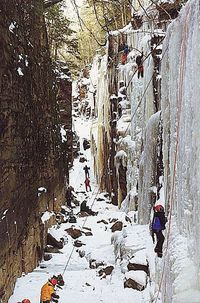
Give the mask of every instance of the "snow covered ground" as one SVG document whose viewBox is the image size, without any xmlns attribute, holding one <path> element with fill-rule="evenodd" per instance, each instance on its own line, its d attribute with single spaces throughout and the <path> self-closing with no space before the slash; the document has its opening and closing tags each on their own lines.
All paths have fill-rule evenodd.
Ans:
<svg viewBox="0 0 200 303">
<path fill-rule="evenodd" d="M 63 274 L 65 284 L 62 289 L 58 289 L 56 293 L 60 296 L 59 303 L 64 303 L 68 302 L 73 303 L 98 303 L 102 302 L 107 303 L 119 303 L 123 302 L 142 303 L 153 302 L 152 299 L 157 297 L 157 290 L 155 282 L 155 254 L 153 250 L 153 244 L 149 232 L 148 226 L 135 223 L 135 213 L 131 211 L 128 215 L 132 222 L 127 221 L 126 214 L 110 203 L 105 193 L 99 193 L 92 174 L 91 179 L 92 192 L 84 193 L 84 177 L 83 164 L 76 159 L 70 175 L 70 185 L 74 186 L 76 192 L 83 192 L 77 194 L 80 201 L 87 199 L 89 205 L 94 211 L 98 211 L 98 215 L 81 218 L 77 217 L 77 223 L 64 223 L 60 225 L 52 227 L 49 231 L 58 241 L 62 236 L 65 241 L 65 247 L 61 249 L 61 253 L 54 253 L 52 259 L 48 261 L 42 261 L 40 265 L 31 273 L 27 274 L 18 279 L 13 294 L 9 300 L 9 303 L 15 303 L 25 298 L 29 298 L 32 303 L 40 302 L 40 290 L 44 283 L 54 274 Z M 67 233 L 65 229 L 71 227 L 72 225 L 79 229 L 86 231 L 85 227 L 90 228 L 93 235 L 91 236 L 82 235 L 78 240 L 82 241 L 85 245 L 79 248 L 73 246 L 74 241 Z M 82 141 L 83 137 L 89 138 L 90 122 L 87 120 L 76 119 L 76 130 Z M 144 264 L 149 264 L 150 272 L 150 277 L 146 275 L 144 271 L 127 271 L 127 265 L 130 257 L 133 257 L 135 263 Z M 147 285 L 143 291 L 135 290 L 131 288 L 124 288 L 124 284 L 125 276 L 127 279 L 132 277 L 141 284 Z M 111 219 L 117 219 L 123 222 L 123 230 L 112 233 L 110 228 L 113 224 Z M 98 273 L 100 269 L 110 265 L 114 267 L 112 274 L 103 278 Z M 103 262 L 104 266 L 91 269 L 89 265 L 91 259 L 95 259 L 98 262 Z M 90 165 L 90 150 L 84 151 L 81 147 L 81 151 L 88 160 L 87 164 Z M 75 214 L 79 212 L 79 207 L 73 210 Z M 107 224 L 98 221 L 107 220 Z M 160 258 L 156 263 L 161 262 Z"/>
</svg>

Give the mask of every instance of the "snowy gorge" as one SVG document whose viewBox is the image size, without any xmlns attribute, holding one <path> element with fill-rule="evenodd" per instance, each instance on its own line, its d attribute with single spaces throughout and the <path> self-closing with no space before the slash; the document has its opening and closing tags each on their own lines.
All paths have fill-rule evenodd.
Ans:
<svg viewBox="0 0 200 303">
<path fill-rule="evenodd" d="M 166 13 L 165 9 L 158 10 L 154 2 L 161 4 L 174 5 L 182 1 L 173 0 L 132 0 L 133 11 L 142 21 L 142 26 L 136 25 L 134 20 L 124 28 L 110 32 L 108 36 L 105 56 L 96 55 L 91 66 L 89 77 L 83 77 L 74 84 L 74 95 L 78 94 L 77 88 L 80 83 L 87 88 L 85 100 L 90 110 L 89 118 L 79 109 L 81 114 L 73 115 L 73 127 L 80 139 L 80 155 L 74 161 L 69 173 L 70 184 L 74 189 L 78 203 L 86 202 L 98 215 L 82 217 L 80 213 L 80 207 L 76 205 L 72 211 L 76 217 L 76 223 L 70 223 L 68 217 L 71 212 L 65 205 L 62 210 L 66 211 L 62 221 L 47 230 L 58 241 L 62 238 L 64 246 L 47 261 L 43 260 L 33 272 L 25 273 L 18 279 L 13 294 L 7 303 L 15 303 L 22 300 L 27 296 L 33 303 L 40 302 L 40 287 L 54 274 L 63 274 L 65 285 L 56 291 L 60 296 L 59 303 L 101 303 L 200 303 L 200 216 L 198 212 L 200 208 L 200 145 L 199 141 L 200 119 L 199 99 L 200 95 L 200 4 L 199 0 L 186 0 L 176 18 L 168 14 L 165 20 L 161 15 Z M 165 239 L 162 258 L 157 257 L 151 235 L 150 228 L 153 215 L 153 206 L 159 204 L 164 205 L 167 221 L 164 233 Z M 81 156 L 86 159 L 86 164 L 90 167 L 91 192 L 85 192 L 83 167 L 85 163 L 80 161 Z M 66 232 L 69 228 L 81 230 L 81 247 L 76 247 L 74 239 Z M 144 77 L 138 78 L 136 58 L 143 53 Z M 126 64 L 122 64 L 121 58 L 122 52 L 121 47 L 126 43 L 129 48 Z M 46 211 L 41 218 L 44 225 L 55 213 Z M 90 149 L 85 150 L 82 145 L 85 138 L 90 141 Z M 112 267 L 111 274 L 99 273 L 107 267 Z M 49 191 L 44 187 L 40 187 L 39 197 Z M 123 226 L 113 232 L 112 227 L 117 222 Z M 63 139 L 67 140 L 66 133 L 63 128 Z"/>
</svg>

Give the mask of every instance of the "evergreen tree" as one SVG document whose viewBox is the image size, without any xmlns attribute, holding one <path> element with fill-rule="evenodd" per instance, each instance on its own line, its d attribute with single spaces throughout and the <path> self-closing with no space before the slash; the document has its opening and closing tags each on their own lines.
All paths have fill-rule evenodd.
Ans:
<svg viewBox="0 0 200 303">
<path fill-rule="evenodd" d="M 75 57 L 75 58 L 79 58 L 78 45 L 78 40 L 76 37 L 76 32 L 70 28 L 71 22 L 67 18 L 64 13 L 63 4 L 59 3 L 50 7 L 46 10 L 45 15 L 46 22 L 48 34 L 49 44 L 51 53 L 54 60 L 57 60 L 64 57 L 64 59 L 67 54 L 69 54 Z"/>
</svg>

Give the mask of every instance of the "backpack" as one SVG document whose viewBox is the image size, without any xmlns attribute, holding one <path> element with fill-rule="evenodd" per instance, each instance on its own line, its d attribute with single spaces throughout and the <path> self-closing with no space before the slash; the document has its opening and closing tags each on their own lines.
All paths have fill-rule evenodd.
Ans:
<svg viewBox="0 0 200 303">
<path fill-rule="evenodd" d="M 154 232 L 158 232 L 162 230 L 163 228 L 160 222 L 160 221 L 159 217 L 154 217 L 152 225 L 152 228 Z"/>
</svg>

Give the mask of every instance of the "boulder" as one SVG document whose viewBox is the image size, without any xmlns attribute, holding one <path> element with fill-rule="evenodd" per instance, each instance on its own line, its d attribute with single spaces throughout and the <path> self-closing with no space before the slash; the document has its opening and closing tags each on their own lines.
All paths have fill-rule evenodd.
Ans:
<svg viewBox="0 0 200 303">
<path fill-rule="evenodd" d="M 125 274 L 125 277 L 124 288 L 130 288 L 135 289 L 139 291 L 143 291 L 145 289 L 147 282 L 147 275 L 144 271 L 140 271 L 134 272 L 135 271 L 130 271 Z"/>
<path fill-rule="evenodd" d="M 105 199 L 101 198 L 97 198 L 96 201 L 105 201 Z"/>
<path fill-rule="evenodd" d="M 84 245 L 85 245 L 85 244 L 78 240 L 75 240 L 73 244 L 75 247 L 80 247 Z"/>
<path fill-rule="evenodd" d="M 71 228 L 66 229 L 65 231 L 74 239 L 76 239 L 80 237 L 81 235 L 82 237 L 82 233 L 81 230 L 77 229 L 71 227 Z"/>
<path fill-rule="evenodd" d="M 56 247 L 60 249 L 62 249 L 64 245 L 63 240 L 57 241 L 49 232 L 47 235 L 47 245 L 52 245 L 50 246 Z"/>
<path fill-rule="evenodd" d="M 85 255 L 85 251 L 84 250 L 80 251 L 82 250 L 77 250 L 78 253 L 81 258 L 83 258 Z"/>
<path fill-rule="evenodd" d="M 103 276 L 106 275 L 104 276 L 111 275 L 112 272 L 114 268 L 113 266 L 108 266 L 102 269 L 100 269 L 98 273 L 99 273 L 99 276 Z"/>
<path fill-rule="evenodd" d="M 48 260 L 52 259 L 52 255 L 50 254 L 44 254 L 44 261 L 50 261 Z"/>
<path fill-rule="evenodd" d="M 105 265 L 103 261 L 97 261 L 94 259 L 90 259 L 89 262 L 89 266 L 91 269 L 95 269 L 101 266 L 104 266 Z"/>
<path fill-rule="evenodd" d="M 78 216 L 79 217 L 86 217 L 90 215 L 86 212 L 83 212 L 83 211 L 79 213 Z"/>
<path fill-rule="evenodd" d="M 144 271 L 149 277 L 149 267 L 148 265 L 140 264 L 133 263 L 129 262 L 127 266 L 129 272 L 130 271 L 134 271 L 132 270 L 137 271 L 139 271 L 137 270 Z"/>
<path fill-rule="evenodd" d="M 61 253 L 59 249 L 57 247 L 47 246 L 46 246 L 44 250 L 46 253 Z"/>
<path fill-rule="evenodd" d="M 142 285 L 138 283 L 130 278 L 128 279 L 124 282 L 124 288 L 130 288 L 135 289 L 141 291 L 143 291 L 145 287 Z"/>
<path fill-rule="evenodd" d="M 87 232 L 83 231 L 81 232 L 84 233 L 85 236 L 93 236 L 92 232 L 90 231 L 85 231 Z"/>
<path fill-rule="evenodd" d="M 107 224 L 109 223 L 105 220 L 103 219 L 99 221 L 96 222 L 98 223 L 102 223 Z"/>
<path fill-rule="evenodd" d="M 91 228 L 87 227 L 83 227 L 83 229 L 85 229 L 89 231 L 91 231 Z"/>
<path fill-rule="evenodd" d="M 111 228 L 112 232 L 119 231 L 121 231 L 123 227 L 123 223 L 120 221 L 118 221 L 114 223 Z"/>
<path fill-rule="evenodd" d="M 79 162 L 83 163 L 88 161 L 87 160 L 85 157 L 80 157 L 79 160 Z"/>
</svg>

